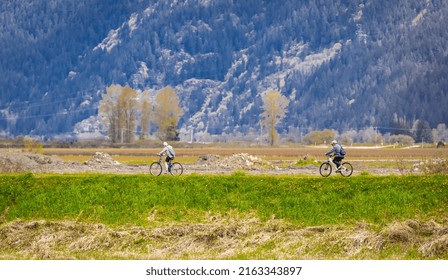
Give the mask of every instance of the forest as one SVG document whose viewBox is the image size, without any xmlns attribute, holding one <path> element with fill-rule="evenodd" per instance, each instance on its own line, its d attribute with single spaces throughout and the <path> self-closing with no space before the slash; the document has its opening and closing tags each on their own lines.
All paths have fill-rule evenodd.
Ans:
<svg viewBox="0 0 448 280">
<path fill-rule="evenodd" d="M 198 135 L 256 134 L 260 129 L 260 115 L 263 110 L 263 95 L 272 88 L 288 98 L 287 116 L 276 126 L 281 135 L 296 134 L 304 135 L 315 130 L 331 129 L 341 133 L 374 128 L 384 134 L 413 134 L 416 125 L 424 125 L 423 132 L 448 124 L 448 113 L 442 104 L 448 104 L 448 64 L 447 27 L 448 2 L 441 0 L 377 1 L 369 0 L 337 0 L 237 1 L 227 0 L 205 1 L 132 0 L 120 1 L 57 1 L 37 0 L 32 2 L 7 0 L 0 3 L 0 56 L 1 60 L 0 135 L 7 138 L 22 135 L 49 137 L 60 135 L 76 137 L 76 132 L 96 128 L 101 97 L 110 85 L 130 86 L 140 94 L 146 91 L 155 92 L 170 85 L 178 94 L 183 114 L 178 123 L 181 137 L 189 137 L 192 131 Z"/>
</svg>

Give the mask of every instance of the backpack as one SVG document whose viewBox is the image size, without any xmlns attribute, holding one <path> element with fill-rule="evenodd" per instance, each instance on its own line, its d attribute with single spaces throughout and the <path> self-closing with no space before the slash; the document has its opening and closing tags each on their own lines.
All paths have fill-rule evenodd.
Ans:
<svg viewBox="0 0 448 280">
<path fill-rule="evenodd" d="M 346 154 L 346 151 L 342 146 L 341 144 L 340 154 L 343 156 L 347 155 Z"/>
<path fill-rule="evenodd" d="M 173 147 L 168 147 L 168 151 L 167 151 L 170 156 L 170 157 L 174 158 L 175 157 L 175 153 L 173 149 L 171 148 Z"/>
</svg>

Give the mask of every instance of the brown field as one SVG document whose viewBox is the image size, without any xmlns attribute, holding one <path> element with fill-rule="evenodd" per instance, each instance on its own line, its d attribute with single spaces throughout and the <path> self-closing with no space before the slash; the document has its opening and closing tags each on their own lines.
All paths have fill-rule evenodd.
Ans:
<svg viewBox="0 0 448 280">
<path fill-rule="evenodd" d="M 176 160 L 184 164 L 186 174 L 192 173 L 207 174 L 214 173 L 221 174 L 230 173 L 236 170 L 244 169 L 255 174 L 303 174 L 318 175 L 318 166 L 327 158 L 323 155 L 329 150 L 331 146 L 307 146 L 296 144 L 292 144 L 275 147 L 270 147 L 247 143 L 217 144 L 193 144 L 177 142 L 173 144 L 177 154 Z M 55 172 L 59 173 L 84 172 L 90 172 L 129 173 L 134 174 L 147 172 L 147 165 L 158 159 L 157 153 L 162 149 L 158 146 L 152 146 L 141 148 L 129 147 L 115 148 L 104 146 L 95 148 L 89 147 L 83 147 L 59 148 L 47 147 L 43 149 L 44 155 L 58 157 L 64 161 L 67 165 L 45 165 L 29 166 L 24 163 L 19 163 L 23 170 L 29 170 L 37 172 Z M 364 173 L 385 175 L 390 174 L 411 174 L 423 172 L 422 165 L 426 164 L 436 173 L 447 172 L 445 165 L 433 164 L 440 159 L 448 160 L 448 148 L 436 148 L 428 146 L 422 146 L 406 147 L 346 146 L 347 154 L 345 161 L 352 162 L 356 174 Z M 277 168 L 271 169 L 253 170 L 244 165 L 246 157 L 242 154 L 247 154 L 266 161 Z M 95 166 L 88 164 L 95 156 L 96 152 L 108 153 L 113 160 L 123 164 L 119 166 Z M 204 164 L 200 157 L 205 155 L 216 155 L 220 157 L 219 162 Z M 0 153 L 11 154 L 14 149 L 0 149 Z M 230 159 L 232 155 L 237 155 L 237 159 Z M 3 170 L 10 170 L 11 166 Z M 82 165 L 72 164 L 78 162 Z M 211 156 L 205 158 L 217 158 Z"/>
<path fill-rule="evenodd" d="M 234 154 L 245 153 L 259 157 L 268 160 L 299 160 L 305 157 L 321 160 L 325 159 L 324 155 L 330 148 L 329 146 L 265 147 L 267 146 L 249 147 L 225 147 L 213 146 L 177 147 L 173 145 L 176 151 L 178 159 L 186 163 L 191 163 L 196 161 L 199 156 L 213 154 L 213 155 L 226 156 Z M 444 148 L 420 147 L 413 147 L 396 148 L 392 147 L 346 147 L 348 153 L 345 160 L 351 160 L 356 161 L 361 160 L 377 161 L 417 160 L 415 161 L 431 158 L 448 158 L 448 149 Z M 43 154 L 50 155 L 56 155 L 67 161 L 71 160 L 82 161 L 89 159 L 96 152 L 104 152 L 109 154 L 116 160 L 122 162 L 150 162 L 157 158 L 156 154 L 162 149 L 160 148 L 46 148 Z"/>
</svg>

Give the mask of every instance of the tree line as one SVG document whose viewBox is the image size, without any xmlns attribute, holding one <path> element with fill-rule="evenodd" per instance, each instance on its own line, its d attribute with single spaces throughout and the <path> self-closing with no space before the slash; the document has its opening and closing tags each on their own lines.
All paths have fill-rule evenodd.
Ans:
<svg viewBox="0 0 448 280">
<path fill-rule="evenodd" d="M 109 138 L 112 143 L 131 143 L 137 139 L 142 140 L 152 136 L 165 141 L 179 141 L 178 121 L 184 112 L 180 106 L 180 100 L 174 89 L 168 85 L 152 95 L 148 89 L 140 93 L 129 86 L 123 86 L 114 84 L 106 88 L 106 93 L 102 94 L 99 109 L 99 119 L 107 129 Z M 385 142 L 409 145 L 420 142 L 430 143 L 437 142 L 446 142 L 448 138 L 448 130 L 445 124 L 439 124 L 436 128 L 432 129 L 427 121 L 421 120 L 416 120 L 411 124 L 404 118 L 394 115 L 394 125 L 390 132 L 380 133 L 385 128 L 371 127 L 361 131 L 348 130 L 340 134 L 335 130 L 327 129 L 310 131 L 300 141 L 307 144 L 316 144 L 329 143 L 334 139 L 338 138 L 345 144 L 352 144 L 356 142 L 367 142 L 381 144 Z M 278 126 L 287 115 L 289 102 L 288 98 L 282 95 L 278 90 L 268 89 L 262 96 L 263 104 L 258 123 L 261 129 L 265 128 L 265 134 L 269 145 L 274 147 L 280 140 Z"/>
<path fill-rule="evenodd" d="M 153 101 L 149 91 L 145 91 L 140 93 L 128 86 L 112 85 L 106 88 L 106 93 L 102 94 L 99 109 L 99 118 L 108 131 L 109 138 L 112 143 L 131 143 L 135 141 L 136 135 L 141 139 L 145 139 L 150 135 L 152 123 L 156 126 L 155 135 L 157 138 L 165 140 L 179 140 L 179 134 L 177 130 L 177 126 L 179 118 L 183 114 L 183 110 L 179 106 L 179 99 L 174 89 L 168 86 L 157 92 Z"/>
<path fill-rule="evenodd" d="M 154 136 L 160 140 L 173 141 L 179 141 L 179 134 L 177 126 L 180 118 L 184 113 L 179 104 L 179 97 L 173 88 L 169 86 L 162 89 L 156 93 L 153 99 L 149 91 L 144 91 L 140 93 L 128 86 L 124 86 L 114 84 L 106 88 L 106 93 L 102 94 L 99 107 L 99 118 L 104 126 L 107 128 L 109 138 L 112 143 L 130 143 L 134 142 L 137 134 L 140 140 L 146 139 L 154 130 Z M 260 115 L 259 125 L 266 127 L 269 144 L 273 147 L 279 140 L 279 135 L 277 130 L 277 126 L 286 115 L 289 100 L 277 90 L 268 89 L 263 96 L 263 111 Z M 155 130 L 150 128 L 152 124 L 156 126 Z"/>
</svg>

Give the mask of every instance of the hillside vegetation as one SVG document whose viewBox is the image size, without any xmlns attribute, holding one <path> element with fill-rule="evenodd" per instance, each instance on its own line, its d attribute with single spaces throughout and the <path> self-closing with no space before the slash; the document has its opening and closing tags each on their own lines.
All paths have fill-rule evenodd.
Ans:
<svg viewBox="0 0 448 280">
<path fill-rule="evenodd" d="M 0 4 L 0 72 L 2 76 L 0 83 L 0 133 L 7 136 L 30 135 L 46 137 L 57 135 L 77 137 L 85 133 L 96 136 L 101 129 L 97 116 L 99 100 L 107 87 L 114 84 L 127 85 L 138 91 L 154 92 L 167 86 L 173 87 L 181 98 L 181 106 L 185 113 L 179 121 L 180 136 L 190 140 L 192 130 L 199 141 L 209 141 L 212 134 L 219 138 L 240 133 L 254 137 L 260 134 L 260 118 L 262 97 L 269 88 L 278 90 L 289 99 L 288 114 L 278 128 L 281 134 L 301 135 L 317 129 L 358 130 L 375 127 L 382 132 L 406 132 L 417 118 L 432 128 L 442 123 L 448 123 L 448 113 L 441 104 L 447 104 L 447 24 L 448 2 L 443 0 L 374 1 L 331 0 L 239 1 L 221 0 L 209 1 L 133 0 L 119 1 L 91 0 L 31 1 L 4 0 Z M 400 127 L 396 128 L 393 121 L 399 121 Z"/>
<path fill-rule="evenodd" d="M 203 175 L 193 174 L 182 177 L 151 177 L 147 175 L 118 175 L 84 174 L 65 175 L 37 174 L 3 175 L 0 184 L 0 259 L 255 259 L 446 259 L 448 255 L 448 218 L 446 212 L 448 197 L 448 175 L 416 176 L 357 176 L 349 178 L 326 178 L 295 176 L 254 176 L 235 171 L 232 175 Z"/>
</svg>

